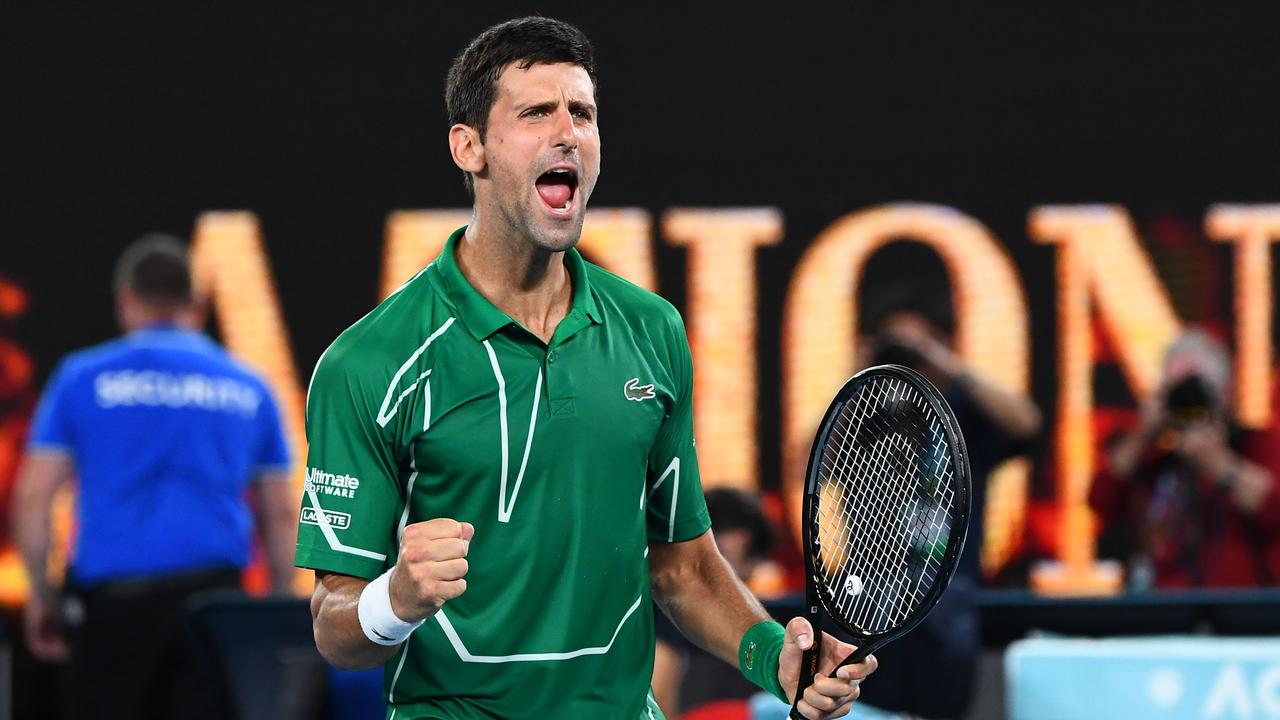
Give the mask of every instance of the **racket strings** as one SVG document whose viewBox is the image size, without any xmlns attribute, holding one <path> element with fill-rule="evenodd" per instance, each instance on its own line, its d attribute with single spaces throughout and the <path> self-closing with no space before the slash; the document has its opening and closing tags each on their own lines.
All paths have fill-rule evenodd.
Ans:
<svg viewBox="0 0 1280 720">
<path fill-rule="evenodd" d="M 871 542 L 850 544 L 855 551 L 850 562 L 864 589 L 862 593 L 855 593 L 856 585 L 845 592 L 843 597 L 836 601 L 837 612 L 849 616 L 859 626 L 893 624 L 900 618 L 896 615 L 910 609 L 903 602 L 903 593 L 908 589 L 906 573 L 879 573 L 885 580 L 884 593 L 867 592 L 876 589 L 861 579 L 874 573 L 858 573 L 858 569 L 904 557 L 909 549 L 910 527 L 907 532 L 868 534 Z M 862 434 L 870 431 L 873 439 L 863 467 L 872 474 L 868 479 L 870 486 L 883 488 L 904 474 L 901 465 L 909 466 L 916 461 L 914 449 L 900 432 L 890 432 L 890 428 L 867 427 L 865 419 Z M 853 493 L 853 503 L 846 502 L 843 507 L 845 523 L 859 514 L 870 517 L 870 522 L 860 524 L 872 527 L 884 527 L 895 523 L 900 525 L 902 518 L 917 518 L 918 497 L 901 498 L 899 502 L 908 502 L 912 505 L 895 518 L 893 504 L 882 494 Z M 899 417 L 870 418 L 872 424 L 890 424 L 903 422 Z M 860 595 L 866 599 L 854 614 L 849 612 Z M 848 463 L 848 448 L 855 444 L 847 441 L 841 444 Z M 842 486 L 846 491 L 856 489 L 855 485 L 846 483 Z"/>
<path fill-rule="evenodd" d="M 818 547 L 815 556 L 818 585 L 829 610 L 863 633 L 876 634 L 893 628 L 927 597 L 939 574 L 950 534 L 950 520 L 956 500 L 950 448 L 943 425 L 926 399 L 904 381 L 883 377 L 868 382 L 845 404 L 833 425 L 821 457 L 815 536 Z"/>
<path fill-rule="evenodd" d="M 865 543 L 855 543 L 850 535 L 856 531 L 854 517 L 868 518 L 868 525 L 879 527 L 892 521 L 888 504 L 873 502 L 876 498 L 868 494 L 849 493 L 853 488 L 852 484 L 840 483 L 831 486 L 839 488 L 841 492 L 829 506 L 840 513 L 837 522 L 842 529 L 841 548 L 844 553 L 832 567 L 837 568 L 852 564 L 854 569 L 866 567 L 868 557 L 888 557 L 900 548 L 891 547 L 892 536 L 882 533 L 868 536 Z M 861 412 L 856 414 L 846 411 L 850 421 L 845 424 L 846 430 L 856 427 L 860 428 L 849 433 L 841 444 L 834 469 L 848 465 L 855 446 L 855 439 L 861 431 L 860 421 L 865 421 L 865 408 L 858 408 Z M 873 471 L 881 470 L 889 460 L 888 453 L 892 450 L 893 438 L 888 438 L 889 442 L 875 444 L 871 465 Z M 857 619 L 865 620 L 865 616 L 874 610 L 882 615 L 890 615 L 893 609 L 886 607 L 875 595 L 868 595 Z M 847 591 L 835 600 L 838 613 L 847 614 L 858 593 Z M 875 477 L 872 482 L 882 482 L 883 478 Z M 869 396 L 862 396 L 864 406 Z M 852 582 L 866 585 L 860 579 Z"/>
</svg>

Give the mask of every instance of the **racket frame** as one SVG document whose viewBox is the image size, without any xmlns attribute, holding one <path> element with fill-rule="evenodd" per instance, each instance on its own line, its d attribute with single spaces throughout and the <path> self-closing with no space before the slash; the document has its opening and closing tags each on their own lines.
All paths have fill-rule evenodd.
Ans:
<svg viewBox="0 0 1280 720">
<path fill-rule="evenodd" d="M 836 626 L 860 642 L 853 652 L 835 667 L 862 662 L 866 656 L 916 627 L 936 605 L 949 584 L 965 545 L 971 508 L 971 478 L 968 454 L 963 435 L 949 405 L 938 390 L 918 372 L 899 365 L 879 365 L 862 370 L 846 381 L 829 405 L 813 441 L 807 465 L 803 514 L 803 530 L 806 590 L 806 617 L 814 631 L 812 647 L 803 653 L 797 687 L 790 717 L 801 719 L 796 705 L 814 679 L 821 655 L 823 614 Z M 955 506 L 957 510 L 953 518 L 944 555 L 940 563 L 937 577 L 924 598 L 902 623 L 886 632 L 870 635 L 856 630 L 827 608 L 816 579 L 815 560 L 818 551 L 814 531 L 819 495 L 822 457 L 833 427 L 848 402 L 865 383 L 882 376 L 889 376 L 906 382 L 925 397 L 935 412 L 953 449 Z"/>
</svg>

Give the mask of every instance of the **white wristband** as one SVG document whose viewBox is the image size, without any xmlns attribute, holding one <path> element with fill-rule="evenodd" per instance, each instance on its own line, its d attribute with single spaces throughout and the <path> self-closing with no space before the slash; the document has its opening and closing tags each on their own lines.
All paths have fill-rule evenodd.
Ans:
<svg viewBox="0 0 1280 720">
<path fill-rule="evenodd" d="M 389 593 L 389 582 L 393 567 L 368 584 L 361 593 L 358 604 L 358 616 L 363 632 L 370 641 L 383 646 L 392 646 L 399 645 L 416 629 L 425 621 L 407 622 L 398 617 L 393 610 Z"/>
</svg>

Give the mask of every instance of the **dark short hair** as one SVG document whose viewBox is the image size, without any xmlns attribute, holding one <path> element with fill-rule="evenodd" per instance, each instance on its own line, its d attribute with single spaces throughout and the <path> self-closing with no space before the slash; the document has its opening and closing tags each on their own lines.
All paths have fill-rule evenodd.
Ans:
<svg viewBox="0 0 1280 720">
<path fill-rule="evenodd" d="M 718 487 L 706 491 L 705 499 L 714 533 L 738 530 L 746 531 L 749 536 L 748 552 L 755 558 L 767 558 L 773 550 L 776 542 L 774 530 L 759 501 L 754 495 L 734 488 Z"/>
<path fill-rule="evenodd" d="M 904 312 L 918 314 L 947 336 L 954 334 L 955 318 L 950 296 L 950 283 L 946 266 L 935 250 L 924 244 L 912 241 L 896 241 L 883 247 L 872 255 L 864 266 L 859 291 L 859 332 L 869 335 L 878 334 L 893 315 Z"/>
<path fill-rule="evenodd" d="M 571 63 L 581 67 L 588 73 L 594 88 L 596 80 L 593 48 L 585 35 L 577 28 L 565 22 L 540 16 L 531 16 L 507 21 L 489 28 L 473 39 L 454 60 L 447 74 L 445 89 L 445 104 L 450 125 L 465 124 L 478 130 L 482 143 L 487 129 L 488 117 L 496 98 L 498 78 L 506 67 L 514 63 L 521 69 L 526 69 L 536 63 Z M 472 179 L 469 173 L 464 173 L 468 190 L 472 189 Z"/>
<path fill-rule="evenodd" d="M 163 234 L 150 234 L 139 239 L 127 247 L 117 262 L 114 277 L 114 286 L 117 291 L 128 289 L 145 302 L 161 306 L 183 306 L 192 303 L 193 295 L 189 258 L 185 244 L 174 236 Z"/>
<path fill-rule="evenodd" d="M 954 313 L 948 297 L 935 290 L 924 290 L 904 285 L 883 285 L 872 292 L 866 293 L 866 299 L 861 307 L 861 319 L 859 330 L 864 335 L 878 335 L 892 317 L 900 313 L 917 314 L 946 336 L 954 335 Z"/>
</svg>

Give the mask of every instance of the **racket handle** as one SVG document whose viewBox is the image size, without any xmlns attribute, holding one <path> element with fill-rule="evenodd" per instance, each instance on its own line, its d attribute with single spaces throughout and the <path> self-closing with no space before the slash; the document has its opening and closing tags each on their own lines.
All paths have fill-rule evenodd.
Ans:
<svg viewBox="0 0 1280 720">
<path fill-rule="evenodd" d="M 804 692 L 814 681 L 817 670 L 821 647 L 822 635 L 820 631 L 815 633 L 815 640 L 810 649 L 803 652 L 797 686 L 792 707 L 789 716 L 793 720 L 808 720 L 798 711 L 798 703 L 803 696 Z"/>
<path fill-rule="evenodd" d="M 872 652 L 874 648 L 872 644 L 868 643 L 864 643 L 863 645 L 856 648 L 854 652 L 836 667 L 840 667 L 851 664 L 857 664 L 863 662 Z"/>
<path fill-rule="evenodd" d="M 813 682 L 817 669 L 817 665 L 820 647 L 816 642 L 813 648 L 803 653 L 801 669 L 795 700 L 789 715 L 790 720 L 807 720 L 798 710 L 797 705 L 804 692 Z M 837 667 L 860 663 L 873 652 L 874 646 L 867 642 L 843 660 Z"/>
</svg>

